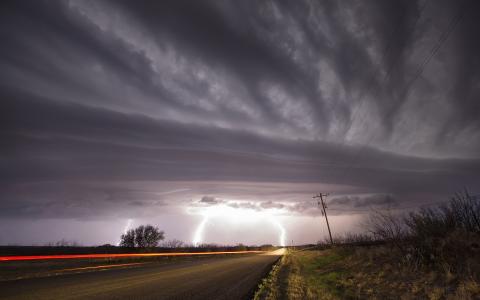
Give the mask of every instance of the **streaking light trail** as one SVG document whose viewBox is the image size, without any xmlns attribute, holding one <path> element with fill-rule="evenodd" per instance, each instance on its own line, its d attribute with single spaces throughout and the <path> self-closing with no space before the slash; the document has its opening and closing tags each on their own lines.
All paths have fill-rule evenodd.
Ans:
<svg viewBox="0 0 480 300">
<path fill-rule="evenodd" d="M 16 261 L 39 260 L 62 259 L 78 259 L 101 258 L 108 258 L 131 257 L 147 257 L 170 256 L 187 256 L 210 255 L 235 254 L 260 253 L 264 253 L 268 251 L 255 251 L 232 251 L 210 252 L 185 252 L 163 253 L 135 253 L 113 254 L 85 254 L 63 255 L 46 255 L 24 256 L 0 256 L 0 261 Z"/>
<path fill-rule="evenodd" d="M 86 267 L 72 268 L 59 270 L 56 272 L 80 271 L 86 270 L 105 269 L 122 267 L 135 266 L 144 265 L 148 263 L 125 263 L 123 264 L 101 265 L 97 266 Z"/>
</svg>

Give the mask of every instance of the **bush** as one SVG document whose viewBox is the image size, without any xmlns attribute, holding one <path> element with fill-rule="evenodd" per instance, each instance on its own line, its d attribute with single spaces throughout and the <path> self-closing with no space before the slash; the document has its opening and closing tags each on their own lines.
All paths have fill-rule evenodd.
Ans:
<svg viewBox="0 0 480 300">
<path fill-rule="evenodd" d="M 353 233 L 348 232 L 341 236 L 335 236 L 334 239 L 334 244 L 336 245 L 355 246 L 359 245 L 359 246 L 375 244 L 376 240 L 373 235 L 369 234 Z M 329 240 L 325 241 L 329 244 L 330 242 Z"/>
<path fill-rule="evenodd" d="M 162 247 L 174 249 L 183 247 L 184 245 L 185 244 L 181 241 L 176 239 L 172 239 L 167 241 L 162 244 Z"/>
<path fill-rule="evenodd" d="M 460 270 L 463 268 L 461 261 L 465 261 L 472 255 L 471 250 L 478 247 L 480 228 L 480 203 L 478 202 L 465 191 L 463 194 L 458 193 L 445 205 L 410 213 L 404 220 L 411 238 L 410 245 L 410 254 L 416 265 L 423 264 L 430 264 L 446 263 L 450 266 Z M 453 255 L 455 258 L 451 259 Z"/>
<path fill-rule="evenodd" d="M 395 215 L 389 212 L 383 212 L 377 211 L 372 214 L 368 223 L 370 232 L 377 238 L 385 241 L 390 245 L 398 249 L 405 261 L 417 267 L 424 265 L 429 266 L 436 265 L 457 272 L 466 272 L 472 267 L 469 263 L 478 259 L 480 239 L 480 203 L 466 191 L 457 194 L 446 204 L 431 208 L 426 208 L 404 215 Z"/>
<path fill-rule="evenodd" d="M 381 240 L 391 244 L 404 253 L 405 249 L 404 241 L 408 235 L 407 227 L 403 219 L 399 216 L 390 211 L 383 211 L 375 210 L 370 216 L 369 220 L 367 221 L 367 225 L 369 232 L 375 240 Z"/>
</svg>

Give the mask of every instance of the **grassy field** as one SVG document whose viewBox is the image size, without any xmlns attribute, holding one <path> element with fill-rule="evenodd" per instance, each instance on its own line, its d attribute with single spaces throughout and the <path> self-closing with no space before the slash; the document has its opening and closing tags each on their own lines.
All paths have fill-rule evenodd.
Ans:
<svg viewBox="0 0 480 300">
<path fill-rule="evenodd" d="M 262 283 L 255 297 L 256 300 L 265 299 L 273 300 L 280 299 L 480 299 L 480 279 L 474 273 L 466 274 L 455 274 L 447 269 L 434 269 L 430 268 L 414 269 L 403 263 L 389 247 L 383 246 L 342 248 L 344 247 L 327 250 L 290 251 L 274 268 L 268 277 Z"/>
</svg>

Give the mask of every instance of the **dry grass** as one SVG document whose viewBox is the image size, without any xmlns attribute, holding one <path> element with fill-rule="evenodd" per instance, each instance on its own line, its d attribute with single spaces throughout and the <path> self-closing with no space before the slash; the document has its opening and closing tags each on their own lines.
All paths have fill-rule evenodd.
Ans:
<svg viewBox="0 0 480 300">
<path fill-rule="evenodd" d="M 480 299 L 480 281 L 478 277 L 479 273 L 465 274 L 453 273 L 448 267 L 441 269 L 424 268 L 420 269 L 414 269 L 399 258 L 399 252 L 386 246 L 374 246 L 372 247 L 339 248 L 321 251 L 301 251 L 287 254 L 275 268 L 264 282 L 262 288 L 256 295 L 255 300 L 266 299 L 272 300 L 283 299 L 426 299 Z"/>
<path fill-rule="evenodd" d="M 364 299 L 478 299 L 480 295 L 480 282 L 478 277 L 463 273 L 454 273 L 448 268 L 438 268 L 424 267 L 415 269 L 401 260 L 399 253 L 386 246 L 378 246 L 370 249 L 362 248 L 355 249 L 342 263 L 350 270 L 349 275 L 340 280 L 340 284 L 357 298 Z"/>
</svg>

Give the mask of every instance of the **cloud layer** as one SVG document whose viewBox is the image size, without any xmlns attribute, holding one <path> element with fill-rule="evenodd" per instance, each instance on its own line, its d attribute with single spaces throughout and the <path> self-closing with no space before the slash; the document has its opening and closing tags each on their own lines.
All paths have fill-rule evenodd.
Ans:
<svg viewBox="0 0 480 300">
<path fill-rule="evenodd" d="M 240 206 L 249 203 L 259 209 L 284 208 L 293 213 L 311 214 L 310 205 L 303 203 L 321 188 L 337 195 L 330 203 L 346 214 L 370 205 L 386 205 L 391 202 L 400 207 L 442 199 L 464 187 L 477 188 L 480 177 L 480 85 L 479 4 L 473 1 L 349 1 L 171 1 L 8 1 L 2 4 L 0 34 L 3 45 L 0 49 L 0 134 L 2 158 L 0 162 L 1 218 L 95 218 L 145 214 L 146 209 L 163 210 L 197 201 L 213 204 L 223 198 Z"/>
</svg>

